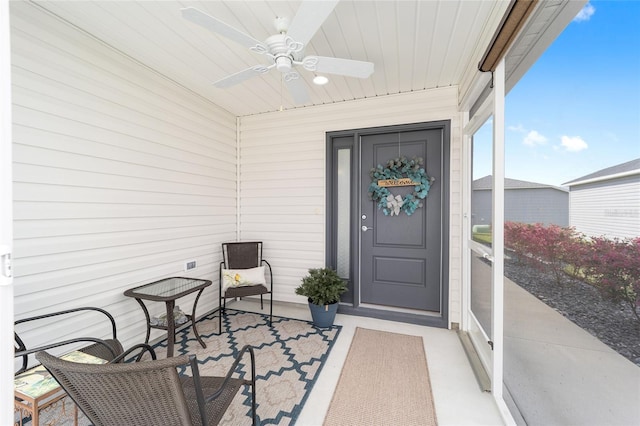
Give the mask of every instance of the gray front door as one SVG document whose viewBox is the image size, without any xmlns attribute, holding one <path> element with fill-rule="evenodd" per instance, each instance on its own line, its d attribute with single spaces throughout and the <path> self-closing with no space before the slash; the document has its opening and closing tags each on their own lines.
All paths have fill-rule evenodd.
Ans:
<svg viewBox="0 0 640 426">
<path fill-rule="evenodd" d="M 442 312 L 443 260 L 443 209 L 442 196 L 443 168 L 443 128 L 363 135 L 361 139 L 361 159 L 360 274 L 360 302 L 364 304 L 381 305 L 427 311 Z M 380 164 L 384 166 L 389 160 L 403 156 L 408 158 L 423 157 L 427 175 L 435 179 L 422 206 L 409 216 L 403 212 L 396 216 L 386 216 L 368 196 L 368 188 L 371 182 L 370 169 Z M 391 194 L 404 196 L 412 191 L 412 187 L 392 187 Z"/>
</svg>

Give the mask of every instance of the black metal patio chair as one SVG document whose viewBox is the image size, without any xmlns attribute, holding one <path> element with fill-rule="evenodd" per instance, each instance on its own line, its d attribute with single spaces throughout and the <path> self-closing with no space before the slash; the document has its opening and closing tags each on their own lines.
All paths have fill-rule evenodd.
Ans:
<svg viewBox="0 0 640 426">
<path fill-rule="evenodd" d="M 41 351 L 66 346 L 73 347 L 77 350 L 111 362 L 120 362 L 137 353 L 137 358 L 140 359 L 145 352 L 149 352 L 152 358 L 156 358 L 155 351 L 147 344 L 138 344 L 125 351 L 122 344 L 117 338 L 116 324 L 112 315 L 104 309 L 93 307 L 79 307 L 21 319 L 14 322 L 15 331 L 14 332 L 14 356 L 22 359 L 22 366 L 15 372 L 16 376 L 29 368 L 29 356 Z M 54 321 L 58 321 L 66 316 L 87 314 L 92 312 L 97 313 L 104 316 L 111 331 L 111 337 L 106 339 L 89 336 L 79 336 L 43 345 L 34 346 L 26 345 L 24 340 L 18 333 L 17 328 L 21 324 L 38 321 L 42 327 L 52 327 Z M 44 323 L 45 320 L 50 320 L 49 323 Z"/>
<path fill-rule="evenodd" d="M 44 350 L 54 349 L 78 362 L 99 362 L 120 363 L 126 360 L 140 360 L 148 351 L 151 359 L 156 359 L 156 354 L 152 347 L 146 344 L 138 344 L 125 351 L 117 338 L 115 320 L 108 312 L 102 309 L 93 307 L 81 307 L 22 319 L 15 321 L 14 344 L 14 357 L 20 361 L 16 364 L 15 381 L 15 406 L 17 423 L 22 424 L 23 420 L 30 417 L 33 424 L 39 424 L 40 417 L 42 412 L 62 400 L 63 406 L 65 394 L 60 388 L 50 387 L 50 378 L 42 374 L 43 367 L 38 365 L 36 360 L 30 360 L 30 356 Z M 18 330 L 24 329 L 19 325 L 33 322 L 33 327 L 44 328 L 60 327 L 60 320 L 66 317 L 78 317 L 73 319 L 78 323 L 83 323 L 89 320 L 96 321 L 98 325 L 103 318 L 111 332 L 102 330 L 101 337 L 106 333 L 110 334 L 109 338 L 84 337 L 70 337 L 79 334 L 71 330 L 66 332 L 68 338 L 39 345 L 27 345 L 24 338 L 19 334 L 27 335 Z M 77 417 L 77 409 L 74 405 L 74 410 Z"/>
<path fill-rule="evenodd" d="M 271 325 L 273 308 L 272 283 L 273 279 L 271 265 L 263 257 L 263 242 L 230 242 L 222 244 L 223 260 L 220 264 L 219 277 L 219 335 L 222 331 L 222 316 L 226 308 L 226 298 L 240 298 L 250 296 L 260 296 L 261 309 L 264 309 L 263 302 L 263 296 L 268 294 L 270 298 L 269 326 Z"/>
</svg>

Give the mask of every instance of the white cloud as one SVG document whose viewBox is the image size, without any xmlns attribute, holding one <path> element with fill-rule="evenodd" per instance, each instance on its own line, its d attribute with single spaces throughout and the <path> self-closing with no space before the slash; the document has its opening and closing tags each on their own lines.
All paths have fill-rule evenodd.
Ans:
<svg viewBox="0 0 640 426">
<path fill-rule="evenodd" d="M 514 125 L 508 126 L 508 130 L 521 133 L 525 133 L 526 131 L 526 129 L 521 125 L 523 124 L 517 124 L 519 125 L 513 126 Z"/>
<path fill-rule="evenodd" d="M 578 22 L 580 22 L 589 21 L 595 12 L 595 8 L 591 3 L 587 3 L 578 13 L 574 18 L 573 21 Z"/>
<path fill-rule="evenodd" d="M 529 146 L 533 146 L 542 145 L 546 144 L 548 140 L 546 137 L 534 130 L 532 130 L 527 134 L 523 140 L 523 144 Z"/>
<path fill-rule="evenodd" d="M 568 136 L 562 136 L 561 140 L 561 144 L 563 148 L 567 151 L 572 152 L 576 152 L 581 151 L 588 148 L 587 144 L 581 137 L 577 136 L 572 137 Z"/>
</svg>

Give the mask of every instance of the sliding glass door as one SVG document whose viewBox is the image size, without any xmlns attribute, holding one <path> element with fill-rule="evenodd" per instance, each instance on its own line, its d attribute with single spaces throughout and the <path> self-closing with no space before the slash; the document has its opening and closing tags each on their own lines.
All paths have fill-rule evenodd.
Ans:
<svg viewBox="0 0 640 426">
<path fill-rule="evenodd" d="M 504 60 L 501 60 L 493 74 L 491 92 L 465 126 L 466 183 L 465 224 L 466 243 L 465 248 L 465 310 L 463 328 L 467 332 L 488 375 L 491 383 L 490 389 L 505 419 L 510 417 L 503 399 L 503 353 L 504 247 L 504 105 L 505 87 Z"/>
<path fill-rule="evenodd" d="M 467 224 L 468 240 L 469 277 L 468 332 L 483 365 L 490 375 L 492 368 L 492 357 L 491 353 L 492 337 L 492 262 L 493 257 L 492 246 L 493 187 L 492 170 L 492 145 L 493 141 L 492 120 L 490 116 L 484 123 L 472 136 L 469 143 L 469 153 L 471 157 L 468 187 L 471 192 Z"/>
</svg>

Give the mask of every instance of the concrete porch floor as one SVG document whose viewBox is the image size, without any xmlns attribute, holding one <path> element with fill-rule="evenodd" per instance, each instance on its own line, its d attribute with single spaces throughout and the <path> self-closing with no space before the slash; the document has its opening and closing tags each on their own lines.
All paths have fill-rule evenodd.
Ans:
<svg viewBox="0 0 640 426">
<path fill-rule="evenodd" d="M 640 368 L 506 277 L 504 283 L 504 384 L 503 393 L 507 404 L 517 424 L 535 426 L 625 426 L 640 425 Z M 472 258 L 474 313 L 487 328 L 490 323 L 491 295 L 491 268 L 477 256 Z"/>
<path fill-rule="evenodd" d="M 538 425 L 625 426 L 640 425 L 640 368 L 636 365 L 535 297 L 510 280 L 505 279 L 504 346 L 504 379 L 506 387 L 522 415 L 520 419 L 516 418 L 518 424 Z"/>
<path fill-rule="evenodd" d="M 455 331 L 449 330 L 362 317 L 350 316 L 338 314 L 335 323 L 342 326 L 342 330 L 318 379 L 298 419 L 296 424 L 303 426 L 321 425 L 330 403 L 352 340 L 356 327 L 360 327 L 413 335 L 422 336 L 428 365 L 437 418 L 439 425 L 502 425 L 503 421 L 490 393 L 482 392 L 475 377 L 463 348 Z M 311 316 L 307 305 L 274 302 L 274 315 L 311 321 Z M 259 301 L 246 299 L 232 303 L 231 308 L 260 312 Z M 268 312 L 268 303 L 263 312 Z"/>
<path fill-rule="evenodd" d="M 518 425 L 563 426 L 567 425 L 594 426 L 614 425 L 629 426 L 640 425 L 640 368 L 511 281 L 505 278 L 505 345 L 504 364 L 505 398 Z M 435 405 L 439 425 L 500 425 L 504 423 L 491 395 L 481 391 L 459 339 L 455 331 L 339 314 L 335 320 L 343 329 L 317 382 L 298 420 L 299 425 L 321 425 L 329 405 L 356 327 L 360 327 L 423 336 Z M 274 315 L 311 320 L 307 305 L 275 302 Z M 259 312 L 259 302 L 250 300 L 234 302 L 233 307 Z"/>
</svg>

